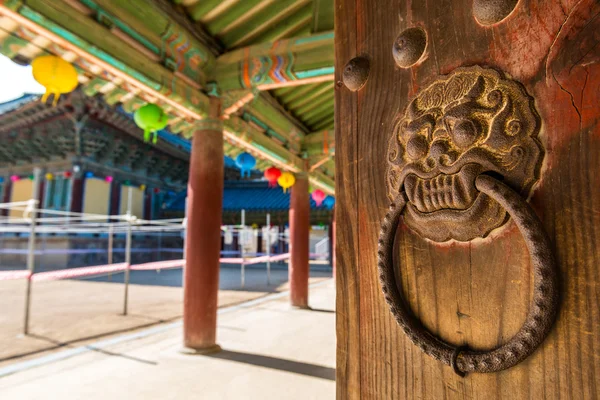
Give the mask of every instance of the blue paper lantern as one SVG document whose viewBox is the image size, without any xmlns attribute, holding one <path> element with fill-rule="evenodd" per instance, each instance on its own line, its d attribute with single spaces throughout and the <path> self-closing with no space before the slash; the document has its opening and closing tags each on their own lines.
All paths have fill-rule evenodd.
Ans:
<svg viewBox="0 0 600 400">
<path fill-rule="evenodd" d="M 94 176 L 93 172 L 89 171 L 87 173 L 86 171 L 85 177 L 88 178 L 93 178 Z"/>
<path fill-rule="evenodd" d="M 332 196 L 328 195 L 324 200 L 323 203 L 328 209 L 332 209 L 334 207 L 335 203 L 335 198 Z"/>
<path fill-rule="evenodd" d="M 245 152 L 238 155 L 236 159 L 236 164 L 241 171 L 241 175 L 242 179 L 246 174 L 250 178 L 250 173 L 252 169 L 256 166 L 256 160 L 250 153 Z"/>
</svg>

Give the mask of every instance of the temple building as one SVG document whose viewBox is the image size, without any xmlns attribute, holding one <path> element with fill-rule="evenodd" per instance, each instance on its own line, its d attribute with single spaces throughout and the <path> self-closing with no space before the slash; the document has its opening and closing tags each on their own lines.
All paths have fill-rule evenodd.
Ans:
<svg viewBox="0 0 600 400">
<path fill-rule="evenodd" d="M 81 88 L 61 98 L 57 106 L 41 103 L 41 95 L 29 94 L 0 105 L 0 138 L 5 144 L 0 151 L 0 193 L 5 203 L 27 201 L 33 197 L 33 168 L 42 168 L 39 196 L 41 209 L 104 215 L 123 215 L 127 213 L 128 195 L 132 195 L 132 215 L 144 220 L 184 218 L 191 142 L 165 130 L 160 131 L 158 144 L 144 143 L 142 130 L 136 126 L 131 116 L 118 105 L 109 105 L 101 96 L 87 96 Z M 241 225 L 243 211 L 246 225 L 255 227 L 258 238 L 250 252 L 259 254 L 265 250 L 260 228 L 266 226 L 266 214 L 270 215 L 271 225 L 276 227 L 282 239 L 277 241 L 273 251 L 285 252 L 289 249 L 285 237 L 289 218 L 290 194 L 278 186 L 272 187 L 264 180 L 260 171 L 252 171 L 249 177 L 242 180 L 240 170 L 230 156 L 224 156 L 225 184 L 223 203 L 223 225 Z M 107 243 L 106 235 L 67 237 L 55 234 L 43 239 L 43 245 L 58 249 L 62 246 L 78 252 L 89 251 L 86 255 L 79 254 L 45 257 L 47 265 L 81 266 L 108 262 L 106 254 L 91 249 L 104 249 Z M 182 248 L 183 244 L 179 235 L 163 235 L 159 243 L 155 235 L 135 234 L 133 238 L 133 257 L 137 262 L 181 257 L 181 252 L 154 250 L 160 248 Z M 312 241 L 328 236 L 333 215 L 331 204 L 319 206 L 311 199 L 311 223 L 315 228 Z M 7 232 L 3 247 L 24 248 L 27 240 Z M 238 254 L 241 248 L 237 232 L 229 244 L 223 237 L 222 250 Z M 0 253 L 0 262 L 17 265 L 23 261 L 24 254 L 12 257 Z M 7 217 L 19 218 L 24 213 L 19 210 L 2 210 Z M 116 246 L 124 246 L 124 238 L 117 238 Z M 115 254 L 114 261 L 122 260 L 122 254 Z M 236 150 L 232 147 L 228 154 L 235 156 Z"/>
</svg>

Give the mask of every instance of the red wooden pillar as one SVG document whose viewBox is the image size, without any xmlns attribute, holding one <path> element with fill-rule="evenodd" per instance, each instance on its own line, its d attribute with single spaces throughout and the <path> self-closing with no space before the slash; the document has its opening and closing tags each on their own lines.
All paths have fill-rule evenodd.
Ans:
<svg viewBox="0 0 600 400">
<path fill-rule="evenodd" d="M 309 268 L 309 233 L 310 211 L 309 189 L 308 178 L 307 174 L 300 174 L 296 176 L 296 182 L 291 191 L 290 209 L 289 214 L 290 238 L 290 259 L 289 274 L 291 305 L 297 307 L 304 308 L 308 308 L 308 290 Z"/>
<path fill-rule="evenodd" d="M 220 256 L 222 208 L 224 180 L 223 126 L 219 119 L 221 103 L 219 98 L 210 97 L 209 117 L 199 122 L 193 137 L 191 155 L 188 186 L 187 209 L 186 262 L 184 277 L 184 345 L 189 353 L 204 354 L 219 351 L 220 347 L 216 343 L 217 304 L 218 298 Z"/>
</svg>

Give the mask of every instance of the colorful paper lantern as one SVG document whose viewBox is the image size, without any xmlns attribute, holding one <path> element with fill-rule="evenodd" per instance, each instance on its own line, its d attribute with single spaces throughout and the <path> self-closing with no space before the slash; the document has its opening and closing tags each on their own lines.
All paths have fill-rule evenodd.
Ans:
<svg viewBox="0 0 600 400">
<path fill-rule="evenodd" d="M 94 176 L 93 172 L 89 171 L 87 173 L 86 171 L 85 177 L 88 178 L 93 178 Z"/>
<path fill-rule="evenodd" d="M 10 178 L 11 182 L 16 182 L 20 180 L 20 177 L 17 175 L 12 175 Z"/>
<path fill-rule="evenodd" d="M 312 198 L 315 202 L 318 208 L 319 207 L 320 207 L 325 199 L 326 197 L 325 193 L 321 190 L 319 189 L 317 189 L 313 191 L 311 195 Z"/>
<path fill-rule="evenodd" d="M 134 120 L 137 126 L 144 130 L 144 142 L 148 142 L 152 141 L 153 145 L 157 143 L 158 135 L 157 131 L 164 129 L 168 124 L 168 117 L 164 112 L 162 108 L 157 105 L 149 103 L 139 108 L 134 114 Z"/>
<path fill-rule="evenodd" d="M 139 187 L 140 190 L 143 191 L 146 189 L 146 185 L 145 184 L 141 184 Z"/>
<path fill-rule="evenodd" d="M 274 187 L 277 185 L 277 181 L 280 176 L 281 176 L 282 172 L 278 168 L 274 167 L 268 167 L 264 172 L 264 176 L 267 180 L 269 183 L 269 187 Z"/>
<path fill-rule="evenodd" d="M 70 178 L 72 176 L 72 172 L 70 171 L 65 171 L 63 174 L 64 177 L 66 178 Z"/>
<path fill-rule="evenodd" d="M 114 178 L 111 176 L 106 176 L 105 179 L 105 181 L 109 183 L 113 182 Z"/>
<path fill-rule="evenodd" d="M 45 179 L 49 181 L 53 180 L 54 176 L 52 173 L 46 173 L 45 178 L 47 178 Z"/>
<path fill-rule="evenodd" d="M 324 200 L 323 202 L 325 206 L 329 209 L 331 209 L 334 207 L 335 203 L 335 198 L 332 196 L 328 195 Z"/>
<path fill-rule="evenodd" d="M 33 181 L 35 178 L 36 177 L 32 174 L 28 176 L 28 179 Z"/>
<path fill-rule="evenodd" d="M 245 152 L 238 155 L 236 159 L 236 164 L 241 170 L 241 175 L 242 179 L 246 174 L 250 178 L 250 173 L 252 169 L 256 166 L 256 159 L 250 153 Z"/>
<path fill-rule="evenodd" d="M 295 176 L 291 173 L 287 172 L 283 172 L 279 178 L 278 177 L 277 183 L 283 188 L 283 192 L 286 193 L 288 189 L 294 185 L 295 183 Z"/>
<path fill-rule="evenodd" d="M 54 96 L 53 105 L 56 105 L 61 94 L 65 94 L 74 90 L 78 84 L 78 74 L 76 70 L 71 64 L 59 57 L 52 55 L 39 56 L 31 62 L 32 68 L 33 76 L 36 81 L 46 88 L 46 92 L 42 97 L 41 101 L 45 102 L 52 93 Z"/>
<path fill-rule="evenodd" d="M 153 192 L 156 194 L 160 193 L 160 189 L 159 188 L 155 188 L 154 187 Z"/>
</svg>

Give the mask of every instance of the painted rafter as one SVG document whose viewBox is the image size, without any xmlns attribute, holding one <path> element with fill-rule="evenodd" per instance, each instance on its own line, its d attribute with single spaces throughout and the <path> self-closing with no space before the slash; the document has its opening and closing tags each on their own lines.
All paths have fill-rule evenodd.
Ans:
<svg viewBox="0 0 600 400">
<path fill-rule="evenodd" d="M 151 54 L 178 75 L 189 79 L 197 84 L 204 85 L 207 71 L 214 65 L 215 59 L 213 53 L 188 30 L 175 21 L 153 2 L 145 0 L 68 0 L 69 6 L 74 7 L 74 3 L 91 10 L 90 16 L 106 26 L 119 38 Z M 60 3 L 62 0 L 51 0 L 51 3 Z M 34 2 L 39 0 L 27 0 L 26 4 Z"/>
<path fill-rule="evenodd" d="M 318 156 L 329 155 L 333 156 L 335 153 L 335 135 L 333 129 L 331 130 L 325 130 L 311 133 L 305 136 L 302 143 L 302 151 L 310 156 Z"/>
<path fill-rule="evenodd" d="M 206 96 L 200 91 L 190 87 L 177 77 L 173 77 L 171 87 L 164 87 L 161 82 L 154 82 L 138 71 L 114 59 L 108 51 L 104 51 L 66 30 L 35 10 L 20 3 L 10 2 L 14 9 L 8 8 L 7 4 L 0 4 L 0 14 L 14 21 L 28 32 L 22 37 L 12 37 L 20 42 L 22 48 L 40 37 L 47 41 L 46 47 L 40 49 L 40 53 L 51 53 L 59 55 L 75 64 L 85 75 L 100 78 L 103 85 L 110 88 L 100 92 L 110 95 L 115 92 L 121 92 L 125 98 L 162 103 L 172 113 L 172 117 L 193 125 L 193 121 L 204 118 L 207 100 Z M 274 143 L 266 136 L 261 134 L 249 139 L 249 135 L 238 129 L 245 129 L 245 121 L 233 115 L 226 123 L 225 136 L 241 147 L 256 152 L 259 157 L 267 160 L 287 170 L 298 172 L 306 169 L 303 161 L 287 149 Z M 61 3 L 61 1 L 33 0 L 32 4 L 51 6 Z M 330 194 L 334 187 L 326 182 L 321 184 Z M 274 155 L 268 145 L 275 146 Z M 72 15 L 74 21 L 79 21 L 76 15 Z M 26 14 L 21 15 L 17 10 Z M 79 16 L 86 16 L 78 12 Z M 137 51 L 132 47 L 130 51 Z M 143 65 L 152 65 L 147 62 Z"/>
<path fill-rule="evenodd" d="M 283 40 L 251 46 L 226 53 L 217 58 L 213 79 L 219 83 L 220 88 L 224 91 L 240 89 L 248 89 L 269 90 L 279 88 L 333 80 L 333 65 L 334 61 L 333 42 L 333 31 L 314 35 Z"/>
<path fill-rule="evenodd" d="M 333 30 L 334 12 L 334 0 L 313 0 L 313 11 L 312 32 L 319 32 Z"/>
</svg>

